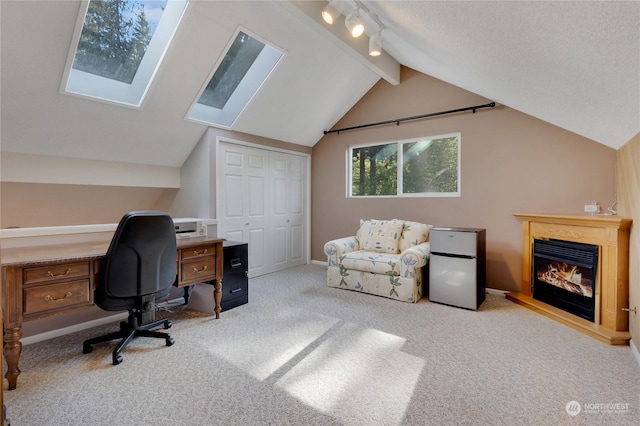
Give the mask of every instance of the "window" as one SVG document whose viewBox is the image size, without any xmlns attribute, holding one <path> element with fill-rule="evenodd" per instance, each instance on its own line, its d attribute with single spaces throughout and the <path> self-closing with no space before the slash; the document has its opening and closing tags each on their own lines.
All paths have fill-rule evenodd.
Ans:
<svg viewBox="0 0 640 426">
<path fill-rule="evenodd" d="M 443 197 L 460 195 L 459 159 L 460 155 L 460 134 L 445 135 L 373 145 L 353 147 L 349 150 L 350 165 L 349 176 L 349 197 L 375 196 L 438 196 Z"/>
<path fill-rule="evenodd" d="M 263 84 L 283 55 L 282 52 L 250 35 L 242 31 L 237 31 L 223 58 L 220 62 L 188 114 L 189 119 L 217 126 L 228 128 L 232 125 L 258 90 Z"/>
<path fill-rule="evenodd" d="M 188 0 L 90 0 L 82 13 L 82 26 L 76 30 L 73 55 L 67 65 L 64 91 L 66 92 L 139 107 L 182 17 Z"/>
</svg>

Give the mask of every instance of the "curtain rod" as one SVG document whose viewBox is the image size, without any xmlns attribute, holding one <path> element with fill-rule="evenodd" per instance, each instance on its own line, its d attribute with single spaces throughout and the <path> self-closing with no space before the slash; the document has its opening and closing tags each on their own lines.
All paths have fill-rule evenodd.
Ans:
<svg viewBox="0 0 640 426">
<path fill-rule="evenodd" d="M 420 115 L 389 120 L 384 121 L 337 129 L 322 132 L 326 135 L 330 133 L 340 133 L 341 131 L 345 131 L 358 129 L 395 123 L 397 125 L 404 121 L 414 120 L 431 117 L 468 111 L 472 110 L 475 115 L 476 109 L 487 108 L 492 108 L 496 106 L 495 102 L 491 102 L 487 104 L 474 106 L 439 112 Z"/>
</svg>

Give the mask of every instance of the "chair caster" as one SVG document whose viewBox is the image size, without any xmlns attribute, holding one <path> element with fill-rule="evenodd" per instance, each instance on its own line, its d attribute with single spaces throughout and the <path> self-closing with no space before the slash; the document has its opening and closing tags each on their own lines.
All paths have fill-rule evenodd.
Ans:
<svg viewBox="0 0 640 426">
<path fill-rule="evenodd" d="M 172 322 L 168 321 L 167 320 L 164 324 L 164 329 L 168 329 L 172 327 Z"/>
<path fill-rule="evenodd" d="M 166 340 L 166 346 L 172 346 L 175 342 L 173 338 L 169 337 L 167 337 Z"/>
<path fill-rule="evenodd" d="M 83 354 L 87 354 L 91 353 L 93 349 L 91 345 L 87 344 L 83 344 Z"/>
<path fill-rule="evenodd" d="M 114 355 L 112 361 L 113 365 L 117 365 L 121 363 L 123 360 L 123 359 L 122 355 Z"/>
</svg>

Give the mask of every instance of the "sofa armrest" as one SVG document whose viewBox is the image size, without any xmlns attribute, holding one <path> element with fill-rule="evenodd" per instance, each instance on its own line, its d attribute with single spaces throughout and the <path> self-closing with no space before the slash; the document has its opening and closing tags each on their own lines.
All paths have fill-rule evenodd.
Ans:
<svg viewBox="0 0 640 426">
<path fill-rule="evenodd" d="M 415 274 L 415 270 L 426 265 L 428 261 L 430 253 L 430 242 L 426 242 L 406 249 L 400 254 L 401 266 L 400 276 L 405 277 L 413 277 Z"/>
<path fill-rule="evenodd" d="M 339 264 L 339 258 L 342 254 L 354 251 L 359 250 L 359 242 L 355 236 L 351 236 L 332 240 L 324 244 L 324 251 L 328 258 L 328 266 L 335 266 Z"/>
</svg>

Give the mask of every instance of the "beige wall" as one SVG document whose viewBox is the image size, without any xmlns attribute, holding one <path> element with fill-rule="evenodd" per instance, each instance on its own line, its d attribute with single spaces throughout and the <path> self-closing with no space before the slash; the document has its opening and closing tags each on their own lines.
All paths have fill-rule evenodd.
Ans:
<svg viewBox="0 0 640 426">
<path fill-rule="evenodd" d="M 1 182 L 1 200 L 0 223 L 2 228 L 19 227 L 59 226 L 85 224 L 117 223 L 125 212 L 132 210 L 157 209 L 167 211 L 178 189 L 107 186 Z"/>
<path fill-rule="evenodd" d="M 314 147 L 312 157 L 312 174 L 311 259 L 326 261 L 322 246 L 327 240 L 355 234 L 360 218 L 400 218 L 424 222 L 439 226 L 481 227 L 487 229 L 487 283 L 489 287 L 507 290 L 519 290 L 521 279 L 521 224 L 511 213 L 581 213 L 585 203 L 595 200 L 605 208 L 615 201 L 616 151 L 612 149 L 509 108 L 500 106 L 471 113 L 452 115 L 327 135 Z M 415 137 L 444 134 L 461 131 L 461 198 L 351 199 L 345 197 L 345 154 L 348 147 L 355 144 L 399 140 Z M 404 67 L 401 84 L 394 87 L 381 80 L 334 128 L 339 128 L 483 104 L 490 100 Z"/>
<path fill-rule="evenodd" d="M 629 308 L 640 310 L 640 228 L 637 224 L 640 224 L 640 134 L 638 134 L 618 151 L 617 159 L 618 179 L 617 177 L 618 209 L 619 214 L 632 218 L 634 222 L 631 229 L 630 248 L 629 293 Z M 630 313 L 630 332 L 636 348 L 640 351 L 640 312 L 636 314 Z"/>
<path fill-rule="evenodd" d="M 52 226 L 105 223 L 117 223 L 125 212 L 132 210 L 154 209 L 167 210 L 180 186 L 180 168 L 161 166 L 27 154 L 3 152 L 0 158 L 0 181 L 1 195 L 0 224 L 2 228 Z"/>
</svg>

